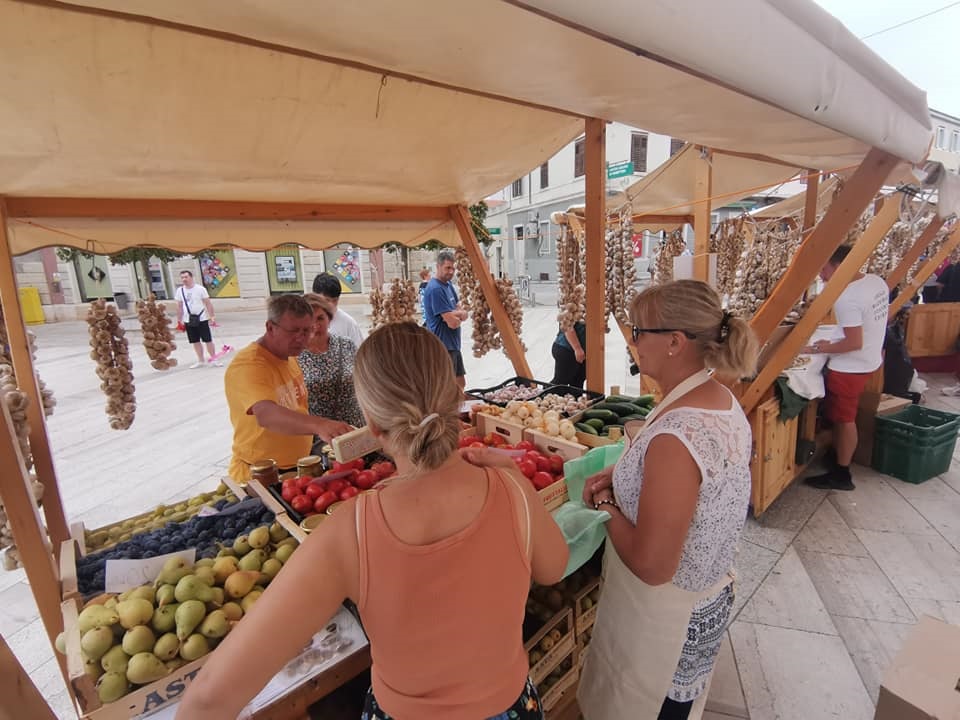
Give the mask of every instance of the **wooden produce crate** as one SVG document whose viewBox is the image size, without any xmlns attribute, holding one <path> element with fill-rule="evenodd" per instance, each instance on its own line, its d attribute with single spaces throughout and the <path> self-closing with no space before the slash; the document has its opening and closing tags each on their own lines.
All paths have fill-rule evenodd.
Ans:
<svg viewBox="0 0 960 720">
<path fill-rule="evenodd" d="M 588 451 L 587 445 L 560 437 L 552 436 L 537 430 L 525 429 L 523 438 L 532 443 L 540 452 L 559 455 L 566 461 L 580 457 Z"/>
<path fill-rule="evenodd" d="M 548 712 L 567 702 L 576 693 L 580 672 L 581 665 L 578 647 L 575 643 L 568 653 L 560 659 L 555 667 L 570 667 L 554 684 L 547 686 L 544 682 L 537 683 L 542 709 Z"/>
<path fill-rule="evenodd" d="M 485 413 L 477 413 L 476 419 L 478 434 L 482 436 L 492 433 L 497 433 L 506 437 L 509 443 L 515 445 L 524 439 L 524 433 L 526 429 L 523 425 L 512 422 L 506 421 L 501 418 L 492 416 Z"/>
<path fill-rule="evenodd" d="M 572 596 L 576 631 L 578 637 L 592 627 L 596 620 L 598 601 L 594 599 L 597 595 L 601 585 L 601 578 L 596 578 Z"/>
<path fill-rule="evenodd" d="M 620 436 L 615 437 L 595 435 L 578 431 L 576 432 L 577 442 L 589 448 L 599 447 L 614 444 L 623 438 Z"/>
<path fill-rule="evenodd" d="M 572 610 L 568 608 L 560 611 L 554 616 L 532 637 L 523 645 L 528 654 L 535 651 L 543 655 L 530 667 L 530 676 L 534 684 L 538 684 L 560 665 L 563 661 L 576 648 L 575 630 Z M 542 649 L 546 640 L 549 648 Z"/>
<path fill-rule="evenodd" d="M 539 491 L 538 494 L 548 512 L 552 512 L 558 508 L 569 500 L 568 488 L 562 477 L 555 482 Z"/>
</svg>

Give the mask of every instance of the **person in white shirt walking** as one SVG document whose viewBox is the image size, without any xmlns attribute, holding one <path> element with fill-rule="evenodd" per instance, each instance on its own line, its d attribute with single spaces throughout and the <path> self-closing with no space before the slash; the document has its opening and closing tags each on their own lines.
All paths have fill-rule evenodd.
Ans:
<svg viewBox="0 0 960 720">
<path fill-rule="evenodd" d="M 339 300 L 342 290 L 340 280 L 328 271 L 317 275 L 314 279 L 312 288 L 314 293 L 322 296 L 332 301 L 337 310 L 330 324 L 328 333 L 347 338 L 353 341 L 354 345 L 358 348 L 363 341 L 364 337 L 357 322 L 347 313 L 338 307 Z"/>
<path fill-rule="evenodd" d="M 216 318 L 207 290 L 201 285 L 196 284 L 192 272 L 184 269 L 180 274 L 182 284 L 176 293 L 178 308 L 178 329 L 185 330 L 187 337 L 197 356 L 197 362 L 191 365 L 191 369 L 200 368 L 208 364 L 222 367 L 223 363 L 217 360 L 210 325 Z M 205 361 L 204 352 L 204 344 L 209 358 Z"/>
<path fill-rule="evenodd" d="M 889 289 L 885 281 L 877 275 L 858 273 L 836 301 L 834 311 L 838 325 L 842 328 L 844 337 L 834 341 L 819 340 L 804 351 L 808 352 L 829 354 L 824 414 L 833 424 L 833 437 L 836 456 L 835 464 L 824 474 L 806 478 L 805 483 L 820 489 L 854 490 L 849 467 L 858 443 L 856 417 L 860 398 L 870 377 L 881 365 L 889 306 Z M 852 246 L 841 246 L 834 253 L 819 275 L 824 281 L 828 281 L 850 252 Z"/>
</svg>

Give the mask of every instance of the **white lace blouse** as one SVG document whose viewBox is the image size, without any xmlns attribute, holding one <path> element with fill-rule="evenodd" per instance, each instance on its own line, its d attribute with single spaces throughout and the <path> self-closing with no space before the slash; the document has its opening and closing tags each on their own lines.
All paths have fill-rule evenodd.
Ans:
<svg viewBox="0 0 960 720">
<path fill-rule="evenodd" d="M 750 426 L 738 402 L 731 397 L 732 406 L 728 411 L 683 407 L 675 408 L 655 419 L 651 426 L 643 429 L 616 465 L 613 475 L 613 491 L 625 517 L 636 525 L 639 497 L 643 479 L 643 459 L 650 442 L 659 435 L 671 434 L 682 442 L 700 469 L 702 480 L 697 504 L 673 583 L 684 590 L 699 592 L 713 585 L 732 567 L 737 545 L 745 522 L 751 487 L 750 461 L 752 436 Z"/>
</svg>

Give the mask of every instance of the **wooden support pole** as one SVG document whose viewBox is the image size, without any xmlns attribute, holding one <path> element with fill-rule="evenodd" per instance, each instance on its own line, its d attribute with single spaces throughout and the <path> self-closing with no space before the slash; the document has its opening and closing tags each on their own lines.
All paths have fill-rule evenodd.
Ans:
<svg viewBox="0 0 960 720">
<path fill-rule="evenodd" d="M 836 300 L 857 274 L 899 216 L 899 204 L 891 202 L 885 204 L 881 211 L 871 222 L 842 264 L 837 269 L 821 293 L 816 297 L 804 316 L 776 349 L 757 377 L 746 389 L 740 399 L 744 411 L 749 414 L 753 410 L 776 379 L 807 343 L 821 321 L 831 310 Z"/>
<path fill-rule="evenodd" d="M 767 341 L 774 330 L 801 296 L 837 247 L 897 164 L 897 158 L 881 150 L 872 149 L 847 183 L 820 222 L 804 240 L 794 258 L 772 293 L 761 306 L 751 321 L 751 325 L 761 344 Z"/>
<path fill-rule="evenodd" d="M 25 718 L 32 720 L 57 720 L 55 715 L 25 671 L 3 638 L 0 636 L 0 695 L 3 699 L 0 703 L 0 720 L 21 720 Z"/>
<path fill-rule="evenodd" d="M 606 219 L 606 170 L 605 161 L 606 125 L 604 119 L 588 118 L 585 122 L 585 188 L 586 320 L 586 388 L 592 391 L 604 393 L 605 337 L 606 314 L 605 305 L 605 241 Z"/>
<path fill-rule="evenodd" d="M 904 256 L 896 268 L 887 277 L 888 288 L 892 289 L 899 285 L 906 277 L 911 267 L 919 260 L 943 225 L 945 221 L 938 217 L 934 217 Z"/>
<path fill-rule="evenodd" d="M 479 284 L 501 336 L 505 353 L 512 363 L 517 375 L 530 378 L 531 373 L 522 344 L 502 303 L 485 257 L 471 227 L 471 218 L 467 208 L 460 206 L 450 206 L 449 214 L 457 228 Z"/>
<path fill-rule="evenodd" d="M 679 227 L 685 224 L 694 224 L 694 215 L 677 215 L 649 214 L 639 213 L 632 216 L 633 223 L 636 225 L 670 225 Z"/>
<path fill-rule="evenodd" d="M 40 392 L 16 286 L 15 272 L 7 232 L 7 219 L 4 203 L 0 199 L 0 298 L 9 345 L 9 351 L 18 388 L 27 394 L 29 401 L 27 412 L 30 429 L 29 439 L 35 474 L 45 488 L 42 503 L 48 532 L 58 552 L 60 542 L 69 538 L 69 530 L 57 482 Z"/>
<path fill-rule="evenodd" d="M 935 271 L 943 261 L 947 259 L 960 243 L 960 224 L 948 237 L 938 252 L 932 257 L 927 260 L 917 273 L 912 281 L 903 288 L 900 293 L 891 304 L 889 310 L 890 317 L 894 316 L 923 286 L 926 281 Z"/>
<path fill-rule="evenodd" d="M 712 151 L 705 147 L 697 147 L 695 178 L 694 195 L 695 200 L 693 225 L 695 236 L 693 271 L 694 278 L 707 282 L 709 278 L 709 249 L 711 229 L 712 193 Z"/>
</svg>

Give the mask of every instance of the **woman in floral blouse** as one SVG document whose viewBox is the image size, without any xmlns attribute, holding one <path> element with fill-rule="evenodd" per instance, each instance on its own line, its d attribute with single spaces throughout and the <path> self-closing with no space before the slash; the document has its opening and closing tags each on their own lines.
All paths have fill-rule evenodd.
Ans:
<svg viewBox="0 0 960 720">
<path fill-rule="evenodd" d="M 331 301 L 317 294 L 306 294 L 305 297 L 314 311 L 313 333 L 306 348 L 298 357 L 308 395 L 308 405 L 310 414 L 338 420 L 357 427 L 366 424 L 355 396 L 353 380 L 354 362 L 357 349 L 352 340 L 329 333 L 329 325 L 336 311 Z"/>
</svg>

